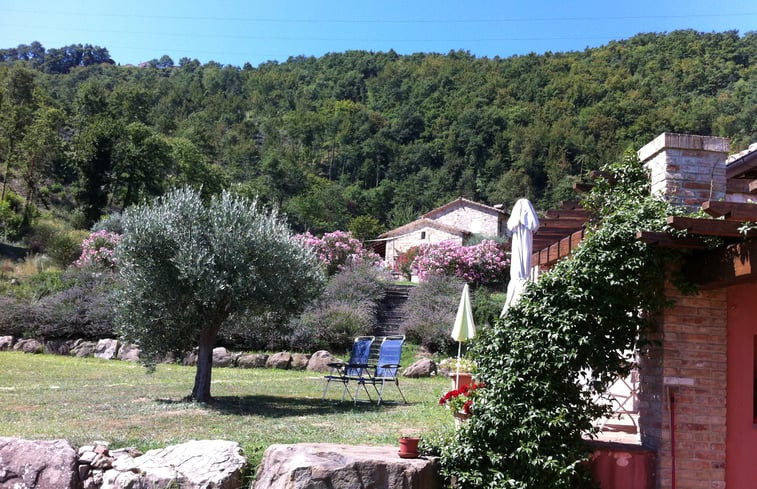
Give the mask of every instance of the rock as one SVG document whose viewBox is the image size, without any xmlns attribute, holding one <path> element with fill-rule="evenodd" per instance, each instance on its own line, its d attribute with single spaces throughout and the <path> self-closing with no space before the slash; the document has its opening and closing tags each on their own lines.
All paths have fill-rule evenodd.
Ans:
<svg viewBox="0 0 757 489">
<path fill-rule="evenodd" d="M 42 441 L 13 438 L 0 438 L 0 487 L 7 488 L 41 488 L 74 489 L 78 484 L 78 471 L 76 467 L 76 453 L 73 447 L 65 440 Z"/>
<path fill-rule="evenodd" d="M 296 370 L 305 370 L 308 364 L 309 360 L 309 356 L 305 354 L 300 353 L 296 353 L 292 355 L 292 360 L 290 368 Z"/>
<path fill-rule="evenodd" d="M 266 362 L 266 367 L 269 368 L 284 369 L 288 369 L 292 362 L 292 355 L 287 352 L 279 352 L 269 357 Z"/>
<path fill-rule="evenodd" d="M 212 363 L 213 367 L 227 367 L 232 366 L 233 362 L 233 358 L 226 348 L 222 347 L 217 347 L 213 349 L 212 358 Z"/>
<path fill-rule="evenodd" d="M 328 365 L 328 363 L 333 363 L 339 361 L 332 354 L 325 350 L 319 350 L 312 354 L 309 360 L 307 365 L 306 370 L 310 371 L 323 372 L 328 372 L 332 369 Z"/>
<path fill-rule="evenodd" d="M 319 489 L 323 488 L 336 489 L 391 489 L 396 488 L 419 489 L 438 489 L 441 485 L 438 474 L 438 459 L 431 457 L 427 458 L 403 459 L 398 456 L 398 446 L 363 446 L 320 444 L 307 444 L 285 445 L 276 444 L 270 446 L 266 451 L 259 469 L 253 489 Z"/>
<path fill-rule="evenodd" d="M 220 440 L 193 441 L 156 450 L 151 450 L 138 457 L 120 457 L 114 461 L 113 468 L 105 472 L 103 478 L 102 489 L 141 488 L 159 488 L 172 487 L 206 489 L 234 489 L 242 487 L 243 475 L 247 462 L 238 443 Z"/>
<path fill-rule="evenodd" d="M 266 362 L 269 356 L 265 354 L 243 354 L 238 357 L 237 362 L 237 366 L 241 368 L 261 368 L 266 366 Z"/>
<path fill-rule="evenodd" d="M 436 365 L 433 360 L 425 358 L 417 361 L 405 369 L 403 375 L 411 378 L 428 377 L 437 373 L 437 369 Z"/>
<path fill-rule="evenodd" d="M 113 359 L 117 357 L 118 347 L 118 341 L 114 339 L 101 339 L 97 342 L 94 354 L 95 357 L 109 360 Z"/>
<path fill-rule="evenodd" d="M 74 342 L 71 340 L 49 340 L 45 342 L 45 352 L 49 354 L 65 355 L 69 355 L 73 346 Z"/>
<path fill-rule="evenodd" d="M 79 357 L 89 357 L 93 355 L 97 346 L 96 342 L 89 341 L 77 340 L 72 348 L 70 354 Z"/>
<path fill-rule="evenodd" d="M 38 354 L 44 352 L 44 345 L 40 342 L 34 339 L 21 339 L 14 344 L 13 349 L 19 351 L 26 353 Z"/>
<path fill-rule="evenodd" d="M 11 336 L 0 336 L 0 351 L 7 350 L 11 350 L 13 346 L 13 337 Z"/>
<path fill-rule="evenodd" d="M 194 366 L 197 364 L 197 360 L 198 352 L 196 348 L 195 350 L 186 353 L 182 361 L 182 364 L 186 366 Z"/>
<path fill-rule="evenodd" d="M 119 348 L 117 358 L 122 361 L 139 361 L 139 356 L 141 352 L 138 346 L 134 344 L 124 344 Z"/>
</svg>

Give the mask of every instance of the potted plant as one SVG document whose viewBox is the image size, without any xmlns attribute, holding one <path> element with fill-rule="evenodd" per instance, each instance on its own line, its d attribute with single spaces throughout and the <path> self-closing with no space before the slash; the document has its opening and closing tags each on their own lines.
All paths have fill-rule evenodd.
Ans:
<svg viewBox="0 0 757 489">
<path fill-rule="evenodd" d="M 465 357 L 459 358 L 454 358 L 452 357 L 442 360 L 438 365 L 439 370 L 445 373 L 452 381 L 452 389 L 459 389 L 472 383 L 476 368 L 475 362 Z"/>
<path fill-rule="evenodd" d="M 421 438 L 417 437 L 408 435 L 404 435 L 400 437 L 399 442 L 400 449 L 399 450 L 399 456 L 402 458 L 417 458 L 419 454 L 418 446 Z"/>
<path fill-rule="evenodd" d="M 455 389 L 449 391 L 442 396 L 439 401 L 439 405 L 447 407 L 452 413 L 455 418 L 457 424 L 468 419 L 472 413 L 472 408 L 475 399 L 485 384 L 473 382 L 471 384 Z"/>
</svg>

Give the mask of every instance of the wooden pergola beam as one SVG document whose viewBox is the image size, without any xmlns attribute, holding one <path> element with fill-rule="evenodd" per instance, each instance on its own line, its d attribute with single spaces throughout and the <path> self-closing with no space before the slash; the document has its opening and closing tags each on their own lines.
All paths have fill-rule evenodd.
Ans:
<svg viewBox="0 0 757 489">
<path fill-rule="evenodd" d="M 673 236 L 663 232 L 642 231 L 638 231 L 636 237 L 639 240 L 648 244 L 666 248 L 687 249 L 705 249 L 706 245 L 698 238 L 688 236 L 682 237 Z"/>
<path fill-rule="evenodd" d="M 543 267 L 551 265 L 563 258 L 569 256 L 574 249 L 578 247 L 585 234 L 585 230 L 581 229 L 557 241 L 546 247 L 539 249 L 532 255 L 532 264 Z"/>
<path fill-rule="evenodd" d="M 737 193 L 753 193 L 757 192 L 757 180 L 753 179 L 734 178 L 727 181 L 727 191 Z"/>
<path fill-rule="evenodd" d="M 581 209 L 573 209 L 569 210 L 559 209 L 554 210 L 547 210 L 545 214 L 546 218 L 561 219 L 578 220 L 585 221 L 591 217 L 588 211 Z"/>
<path fill-rule="evenodd" d="M 757 204 L 749 203 L 726 202 L 720 201 L 706 201 L 701 206 L 705 213 L 714 217 L 723 217 L 727 220 L 752 221 L 757 221 Z"/>
<path fill-rule="evenodd" d="M 685 276 L 695 284 L 702 289 L 709 289 L 723 287 L 757 279 L 757 262 L 752 264 L 752 257 L 757 256 L 757 240 L 750 240 L 745 242 L 737 243 L 716 249 L 699 252 L 689 258 L 684 264 L 682 270 Z"/>
<path fill-rule="evenodd" d="M 744 223 L 741 221 L 730 221 L 710 219 L 702 219 L 674 216 L 669 216 L 667 219 L 668 224 L 677 229 L 685 230 L 693 234 L 700 235 L 726 237 L 745 237 L 737 229 Z"/>
</svg>

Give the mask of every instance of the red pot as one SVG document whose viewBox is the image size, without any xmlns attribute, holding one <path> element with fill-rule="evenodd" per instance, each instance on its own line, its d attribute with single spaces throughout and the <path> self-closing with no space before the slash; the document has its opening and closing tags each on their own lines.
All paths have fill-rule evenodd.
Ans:
<svg viewBox="0 0 757 489">
<path fill-rule="evenodd" d="M 418 445 L 421 438 L 413 437 L 402 437 L 398 440 L 400 445 L 399 456 L 402 458 L 416 458 L 419 456 Z"/>
</svg>

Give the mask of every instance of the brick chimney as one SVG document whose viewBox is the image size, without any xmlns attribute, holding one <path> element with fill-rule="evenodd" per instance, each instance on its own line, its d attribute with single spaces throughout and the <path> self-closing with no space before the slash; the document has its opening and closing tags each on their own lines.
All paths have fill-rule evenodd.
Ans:
<svg viewBox="0 0 757 489">
<path fill-rule="evenodd" d="M 650 173 L 652 194 L 658 194 L 675 204 L 687 207 L 691 211 L 698 210 L 703 202 L 710 200 L 724 200 L 726 191 L 726 168 L 725 163 L 730 147 L 728 138 L 668 133 L 663 133 L 638 151 L 639 159 Z"/>
</svg>

